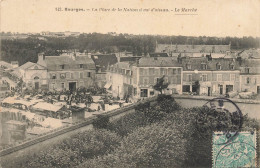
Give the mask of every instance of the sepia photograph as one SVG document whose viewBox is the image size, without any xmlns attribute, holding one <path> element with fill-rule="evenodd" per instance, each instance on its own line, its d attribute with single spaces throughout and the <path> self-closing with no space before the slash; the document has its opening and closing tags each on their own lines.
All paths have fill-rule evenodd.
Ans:
<svg viewBox="0 0 260 168">
<path fill-rule="evenodd" d="M 260 38 L 260 0 L 252 0 L 112 0 L 0 0 L 0 168 L 212 168 L 242 168 L 246 167 L 257 168 L 260 164 Z"/>
</svg>

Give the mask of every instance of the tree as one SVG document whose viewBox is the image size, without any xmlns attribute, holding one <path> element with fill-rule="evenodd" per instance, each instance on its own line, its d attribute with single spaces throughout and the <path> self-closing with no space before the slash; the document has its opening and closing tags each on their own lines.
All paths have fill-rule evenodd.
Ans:
<svg viewBox="0 0 260 168">
<path fill-rule="evenodd" d="M 162 94 L 162 91 L 168 87 L 169 83 L 167 83 L 164 81 L 164 77 L 166 76 L 164 76 L 158 79 L 156 84 L 153 86 L 154 89 L 158 91 Z"/>
</svg>

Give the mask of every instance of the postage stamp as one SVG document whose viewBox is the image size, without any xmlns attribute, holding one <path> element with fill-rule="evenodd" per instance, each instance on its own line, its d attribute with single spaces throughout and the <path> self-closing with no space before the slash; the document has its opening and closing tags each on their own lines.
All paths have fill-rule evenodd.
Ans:
<svg viewBox="0 0 260 168">
<path fill-rule="evenodd" d="M 233 137 L 231 141 L 227 140 L 231 137 L 232 137 L 232 133 L 215 132 L 213 134 L 213 154 L 212 158 L 213 162 L 213 167 L 215 168 L 219 167 L 223 168 L 228 167 L 257 167 L 256 158 L 256 131 L 252 132 L 240 132 L 234 137 Z"/>
</svg>

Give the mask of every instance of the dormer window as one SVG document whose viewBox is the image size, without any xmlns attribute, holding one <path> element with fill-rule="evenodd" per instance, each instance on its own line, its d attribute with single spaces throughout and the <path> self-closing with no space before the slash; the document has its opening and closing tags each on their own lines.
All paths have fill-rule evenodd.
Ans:
<svg viewBox="0 0 260 168">
<path fill-rule="evenodd" d="M 222 68 L 220 63 L 218 63 L 217 62 L 216 67 L 217 70 L 221 70 L 221 68 Z"/>
<path fill-rule="evenodd" d="M 206 70 L 207 68 L 207 64 L 205 63 L 201 63 L 201 68 L 202 70 Z"/>
<path fill-rule="evenodd" d="M 191 64 L 189 63 L 187 64 L 186 65 L 187 70 L 191 70 Z"/>
<path fill-rule="evenodd" d="M 229 66 L 230 70 L 234 70 L 235 68 L 233 63 L 232 62 Z"/>
<path fill-rule="evenodd" d="M 63 64 L 64 65 L 60 65 L 60 69 L 64 69 L 65 65 Z"/>
<path fill-rule="evenodd" d="M 51 74 L 51 79 L 56 79 L 56 74 Z"/>
</svg>

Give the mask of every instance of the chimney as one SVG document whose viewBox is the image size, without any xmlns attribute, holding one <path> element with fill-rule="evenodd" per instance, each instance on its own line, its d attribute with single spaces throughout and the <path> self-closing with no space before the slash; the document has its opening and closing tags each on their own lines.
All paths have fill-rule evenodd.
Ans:
<svg viewBox="0 0 260 168">
<path fill-rule="evenodd" d="M 210 55 L 206 55 L 206 57 L 208 61 L 212 61 L 211 53 Z"/>
<path fill-rule="evenodd" d="M 44 61 L 45 59 L 44 53 L 38 53 L 38 63 L 40 61 Z"/>
<path fill-rule="evenodd" d="M 181 53 L 180 52 L 177 58 L 178 63 L 182 63 Z"/>
<path fill-rule="evenodd" d="M 139 62 L 139 58 L 135 58 L 135 60 L 138 66 Z"/>
<path fill-rule="evenodd" d="M 242 60 L 241 56 L 238 56 L 237 59 L 238 62 L 241 67 L 242 61 Z"/>
</svg>

